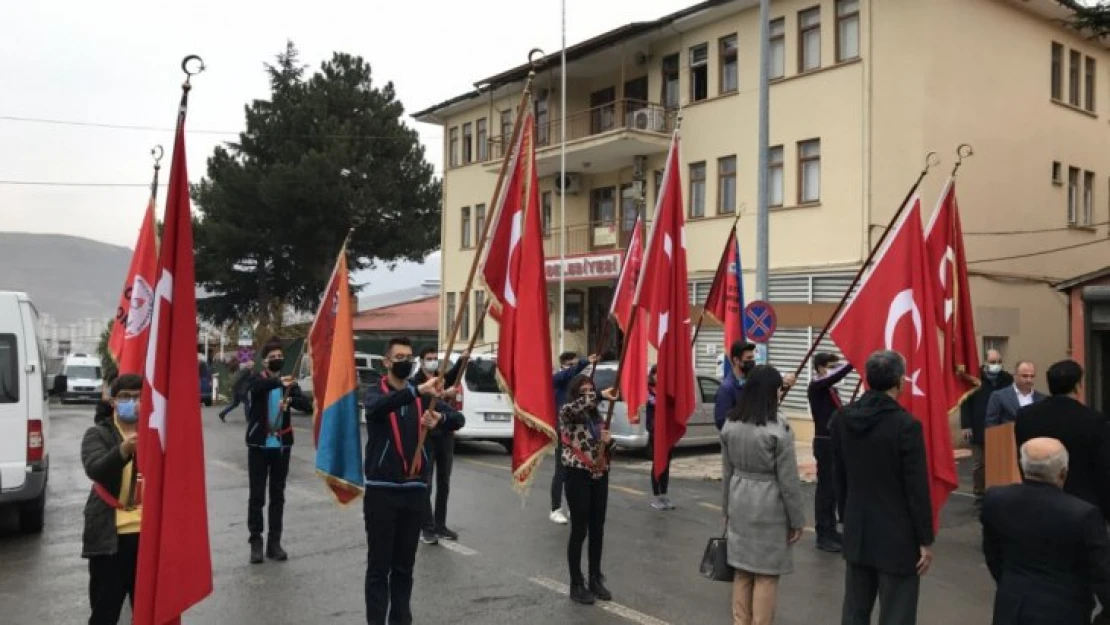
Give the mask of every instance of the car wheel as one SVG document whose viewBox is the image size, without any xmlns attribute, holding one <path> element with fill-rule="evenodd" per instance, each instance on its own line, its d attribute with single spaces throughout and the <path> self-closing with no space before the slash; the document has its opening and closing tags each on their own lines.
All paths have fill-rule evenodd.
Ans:
<svg viewBox="0 0 1110 625">
<path fill-rule="evenodd" d="M 19 527 L 22 534 L 38 534 L 42 532 L 44 528 L 45 518 L 45 490 L 37 499 L 25 503 L 21 506 L 19 512 Z"/>
<path fill-rule="evenodd" d="M 512 455 L 513 451 L 513 439 L 507 439 L 505 440 L 499 441 L 509 455 Z"/>
</svg>

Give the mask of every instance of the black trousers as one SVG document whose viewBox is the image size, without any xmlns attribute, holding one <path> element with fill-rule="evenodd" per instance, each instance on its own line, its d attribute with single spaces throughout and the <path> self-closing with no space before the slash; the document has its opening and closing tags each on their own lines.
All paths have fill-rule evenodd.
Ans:
<svg viewBox="0 0 1110 625">
<path fill-rule="evenodd" d="M 237 406 L 242 405 L 244 408 L 245 417 L 249 418 L 249 397 L 245 395 L 236 395 L 232 398 L 232 402 L 222 410 L 220 412 L 221 415 L 225 417 L 233 411 Z"/>
<path fill-rule="evenodd" d="M 882 573 L 871 567 L 859 566 L 848 563 L 847 567 L 842 617 L 842 625 L 870 625 L 872 611 L 877 597 L 880 605 L 879 625 L 915 625 L 920 583 L 920 579 L 917 575 L 905 576 L 898 576 Z"/>
<path fill-rule="evenodd" d="M 247 523 L 251 542 L 260 541 L 264 529 L 262 508 L 266 502 L 267 488 L 269 496 L 268 519 L 269 529 L 267 538 L 271 541 L 280 541 L 282 534 L 286 483 L 291 455 L 291 448 L 274 448 L 248 447 L 249 494 Z"/>
<path fill-rule="evenodd" d="M 832 451 L 831 439 L 827 437 L 814 437 L 812 446 L 817 468 L 817 483 L 815 495 L 815 527 L 818 540 L 824 540 L 837 537 L 838 500 L 835 490 L 834 462 Z"/>
<path fill-rule="evenodd" d="M 429 435 L 429 458 L 434 474 L 434 508 L 432 499 L 433 493 L 432 475 L 429 474 L 428 484 L 429 488 L 423 526 L 425 530 L 433 531 L 446 528 L 447 505 L 450 488 L 450 481 L 453 465 L 455 439 L 452 433 L 441 432 L 437 435 Z"/>
<path fill-rule="evenodd" d="M 562 444 L 561 437 L 557 439 L 557 445 L 555 455 L 555 462 L 554 473 L 551 485 L 551 511 L 561 509 L 563 498 L 567 476 L 567 471 L 562 462 Z"/>
<path fill-rule="evenodd" d="M 569 468 L 566 471 L 566 496 L 571 516 L 570 521 L 571 527 L 567 551 L 568 565 L 571 584 L 581 584 L 584 580 L 581 569 L 581 557 L 583 544 L 589 537 L 588 554 L 588 570 L 591 578 L 601 575 L 601 562 L 608 493 L 608 472 L 599 479 L 594 479 L 588 470 Z"/>
<path fill-rule="evenodd" d="M 89 594 L 92 613 L 88 625 L 117 625 L 120 617 L 125 597 L 133 607 L 139 533 L 119 535 L 117 553 L 110 555 L 93 556 L 89 560 L 89 571 L 90 575 Z"/>
<path fill-rule="evenodd" d="M 364 517 L 368 543 L 368 559 L 365 583 L 365 599 L 368 625 L 407 625 L 413 622 L 410 604 L 413 585 L 413 573 L 417 548 L 426 502 L 424 488 L 367 488 L 364 497 Z"/>
<path fill-rule="evenodd" d="M 673 458 L 675 449 L 673 446 L 666 459 L 664 469 L 657 480 L 655 476 L 655 471 L 657 459 L 653 455 L 652 460 L 651 482 L 653 495 L 657 497 L 668 494 L 669 476 L 670 465 Z M 654 434 L 650 430 L 648 442 L 649 449 L 654 450 Z"/>
</svg>

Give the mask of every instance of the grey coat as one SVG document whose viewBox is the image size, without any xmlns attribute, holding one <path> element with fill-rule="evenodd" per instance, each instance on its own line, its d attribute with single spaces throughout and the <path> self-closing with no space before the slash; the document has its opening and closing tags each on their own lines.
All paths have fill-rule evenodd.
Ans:
<svg viewBox="0 0 1110 625">
<path fill-rule="evenodd" d="M 730 566 L 752 573 L 766 575 L 780 575 L 793 572 L 791 549 L 787 541 L 790 528 L 803 528 L 805 520 L 794 443 L 794 435 L 781 414 L 778 419 L 762 427 L 736 421 L 727 421 L 722 431 L 723 493 L 727 524 L 728 562 Z"/>
</svg>

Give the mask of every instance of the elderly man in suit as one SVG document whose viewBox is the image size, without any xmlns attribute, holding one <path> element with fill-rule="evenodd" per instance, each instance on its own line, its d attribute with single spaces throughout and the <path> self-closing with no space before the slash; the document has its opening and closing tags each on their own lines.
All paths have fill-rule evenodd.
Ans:
<svg viewBox="0 0 1110 625">
<path fill-rule="evenodd" d="M 1068 452 L 1070 461 L 1067 479 L 1063 487 L 1065 492 L 1080 498 L 1101 509 L 1104 517 L 1110 520 L 1110 427 L 1104 415 L 1082 404 L 1079 399 L 1083 393 L 1083 368 L 1074 360 L 1064 360 L 1049 366 L 1046 376 L 1051 396 L 1041 402 L 1019 410 L 1015 425 L 1015 438 L 1018 445 L 1037 437 L 1049 437 L 1060 441 Z"/>
<path fill-rule="evenodd" d="M 1110 542 L 1101 512 L 1094 506 L 1061 490 L 1068 476 L 1069 453 L 1059 441 L 1049 438 L 1035 438 L 1022 445 L 1020 452 L 1025 483 L 990 488 L 985 495 L 981 518 L 983 529 L 983 550 L 988 568 L 997 585 L 992 625 L 1086 625 L 1090 623 L 1096 595 L 1103 606 L 1110 605 Z M 1093 621 L 1101 625 L 1110 621 L 1103 612 Z"/>
<path fill-rule="evenodd" d="M 1020 361 L 1015 368 L 1013 386 L 1001 389 L 994 392 L 989 399 L 986 412 L 985 423 L 986 427 L 995 426 L 1015 421 L 1018 412 L 1021 408 L 1031 405 L 1044 399 L 1044 395 L 1034 389 L 1035 377 L 1035 367 L 1031 361 Z"/>
</svg>

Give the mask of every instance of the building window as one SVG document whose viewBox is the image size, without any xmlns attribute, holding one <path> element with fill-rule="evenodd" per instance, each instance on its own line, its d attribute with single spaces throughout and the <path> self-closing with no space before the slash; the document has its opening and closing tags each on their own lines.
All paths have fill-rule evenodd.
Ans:
<svg viewBox="0 0 1110 625">
<path fill-rule="evenodd" d="M 449 159 L 448 159 L 450 167 L 457 167 L 459 164 L 458 156 L 459 152 L 459 131 L 458 127 L 454 127 L 449 130 Z"/>
<path fill-rule="evenodd" d="M 445 314 L 445 332 L 449 333 L 453 329 L 456 313 L 456 306 L 455 293 L 453 292 L 446 293 Z"/>
<path fill-rule="evenodd" d="M 508 143 L 511 137 L 513 126 L 513 110 L 505 110 L 500 112 L 500 143 L 502 151 L 502 158 L 508 149 Z"/>
<path fill-rule="evenodd" d="M 1078 219 L 1079 169 L 1074 167 L 1069 167 L 1068 192 L 1067 219 L 1068 225 L 1076 225 Z"/>
<path fill-rule="evenodd" d="M 544 237 L 550 237 L 552 225 L 553 193 L 550 191 L 544 191 L 541 196 L 541 206 L 542 204 L 541 221 L 542 229 Z"/>
<path fill-rule="evenodd" d="M 462 313 L 459 328 L 459 338 L 463 341 L 469 341 L 470 335 L 470 310 L 469 303 L 468 303 L 462 307 L 461 312 Z"/>
<path fill-rule="evenodd" d="M 488 130 L 488 123 L 486 118 L 481 118 L 476 122 L 477 132 L 477 141 L 478 161 L 483 162 L 489 159 Z"/>
<path fill-rule="evenodd" d="M 1093 216 L 1095 173 L 1086 170 L 1084 174 L 1083 198 L 1082 209 L 1078 225 L 1083 226 L 1091 226 L 1093 222 Z"/>
<path fill-rule="evenodd" d="M 485 337 L 484 330 L 485 325 L 483 312 L 485 309 L 485 296 L 484 291 L 479 290 L 475 290 L 474 295 L 474 301 L 476 324 L 475 335 L 478 340 L 484 340 Z"/>
<path fill-rule="evenodd" d="M 798 142 L 799 203 L 811 203 L 820 201 L 820 139 Z"/>
<path fill-rule="evenodd" d="M 702 44 L 691 48 L 689 52 L 691 101 L 695 102 L 707 99 L 708 95 L 708 48 L 707 44 Z"/>
<path fill-rule="evenodd" d="M 654 170 L 654 204 L 658 204 L 659 198 L 660 196 L 664 178 L 664 172 L 661 170 Z"/>
<path fill-rule="evenodd" d="M 662 92 L 661 97 L 663 106 L 668 109 L 677 109 L 680 105 L 680 63 L 678 54 L 673 54 L 662 58 Z"/>
<path fill-rule="evenodd" d="M 737 35 L 734 34 L 719 40 L 719 64 L 720 68 L 719 87 L 719 93 L 724 94 L 736 92 L 738 88 L 738 46 Z"/>
<path fill-rule="evenodd" d="M 768 178 L 768 205 L 774 207 L 781 207 L 784 203 L 784 195 L 783 146 L 770 146 L 768 156 L 768 170 L 767 174 Z"/>
<path fill-rule="evenodd" d="M 1008 337 L 994 336 L 983 336 L 983 355 L 985 360 L 986 355 L 989 351 L 993 350 L 997 351 L 1005 358 L 1008 345 Z"/>
<path fill-rule="evenodd" d="M 1053 42 L 1051 45 L 1051 98 L 1055 100 L 1062 100 L 1063 60 L 1063 45 Z"/>
<path fill-rule="evenodd" d="M 770 21 L 769 26 L 770 35 L 769 38 L 769 79 L 775 79 L 783 78 L 785 75 L 785 18 L 778 18 Z"/>
<path fill-rule="evenodd" d="M 801 73 L 821 68 L 821 32 L 820 27 L 821 11 L 820 6 L 798 12 L 799 48 L 799 62 L 798 71 Z"/>
<path fill-rule="evenodd" d="M 736 156 L 718 158 L 718 214 L 733 214 L 736 210 Z"/>
<path fill-rule="evenodd" d="M 1058 161 L 1053 161 L 1052 166 L 1052 180 L 1053 184 L 1059 185 L 1063 185 L 1061 163 Z"/>
<path fill-rule="evenodd" d="M 461 239 L 460 243 L 462 249 L 467 249 L 471 247 L 471 215 L 469 207 L 462 207 L 461 212 Z"/>
<path fill-rule="evenodd" d="M 837 29 L 836 33 L 837 61 L 842 62 L 859 57 L 859 33 L 860 29 L 859 0 L 837 0 L 836 6 L 837 16 Z"/>
<path fill-rule="evenodd" d="M 472 162 L 473 158 L 473 144 L 472 123 L 465 123 L 462 127 L 462 134 L 463 138 L 462 145 L 462 160 L 463 164 L 468 164 Z"/>
<path fill-rule="evenodd" d="M 1069 56 L 1069 104 L 1076 106 L 1080 106 L 1080 76 L 1081 54 L 1077 51 L 1071 50 Z"/>
<path fill-rule="evenodd" d="M 534 104 L 537 139 L 538 146 L 544 146 L 548 145 L 550 137 L 549 96 L 549 90 L 544 89 L 539 92 Z"/>
<path fill-rule="evenodd" d="M 700 218 L 705 216 L 706 173 L 706 163 L 704 162 L 690 164 L 690 203 L 689 214 L 690 218 Z"/>
<path fill-rule="evenodd" d="M 479 242 L 484 232 L 485 226 L 486 208 L 484 204 L 479 204 L 474 206 L 475 214 L 475 240 Z"/>
<path fill-rule="evenodd" d="M 1085 62 L 1085 81 L 1084 85 L 1085 101 L 1085 109 L 1091 112 L 1095 112 L 1096 68 L 1096 60 L 1091 57 L 1086 57 Z"/>
</svg>

